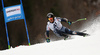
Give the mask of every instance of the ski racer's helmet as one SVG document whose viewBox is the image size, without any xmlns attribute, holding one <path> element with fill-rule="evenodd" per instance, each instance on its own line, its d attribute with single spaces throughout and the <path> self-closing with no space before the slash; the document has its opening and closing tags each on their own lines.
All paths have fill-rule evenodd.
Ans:
<svg viewBox="0 0 100 55">
<path fill-rule="evenodd" d="M 54 18 L 54 14 L 52 13 L 48 13 L 47 16 L 47 21 L 48 19 L 49 18 Z"/>
</svg>

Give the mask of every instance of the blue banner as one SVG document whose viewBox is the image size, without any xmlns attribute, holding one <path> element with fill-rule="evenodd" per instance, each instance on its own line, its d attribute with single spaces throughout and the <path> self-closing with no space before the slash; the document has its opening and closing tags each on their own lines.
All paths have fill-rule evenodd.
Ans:
<svg viewBox="0 0 100 55">
<path fill-rule="evenodd" d="M 24 19 L 23 9 L 22 8 L 21 3 L 20 5 L 10 6 L 11 7 L 6 7 L 2 10 L 4 10 L 5 17 L 5 21 L 6 23 L 9 22 L 21 19 Z"/>
<path fill-rule="evenodd" d="M 7 37 L 8 47 L 10 50 L 10 45 L 9 38 L 8 34 L 7 25 L 6 23 L 9 22 L 17 20 L 24 19 L 26 30 L 28 42 L 29 46 L 31 45 L 30 42 L 28 31 L 25 17 L 24 12 L 23 5 L 22 4 L 22 0 L 20 0 L 20 2 L 21 4 L 8 7 L 4 7 L 4 5 L 3 0 L 1 0 L 2 2 L 3 11 L 5 20 L 5 23 L 6 33 Z"/>
</svg>

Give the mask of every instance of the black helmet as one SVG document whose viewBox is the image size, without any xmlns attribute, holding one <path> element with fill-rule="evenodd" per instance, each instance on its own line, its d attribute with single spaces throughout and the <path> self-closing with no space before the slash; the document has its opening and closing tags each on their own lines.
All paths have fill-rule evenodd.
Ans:
<svg viewBox="0 0 100 55">
<path fill-rule="evenodd" d="M 50 18 L 52 18 L 53 17 L 54 19 L 54 14 L 52 13 L 48 13 L 47 15 L 47 19 Z"/>
</svg>

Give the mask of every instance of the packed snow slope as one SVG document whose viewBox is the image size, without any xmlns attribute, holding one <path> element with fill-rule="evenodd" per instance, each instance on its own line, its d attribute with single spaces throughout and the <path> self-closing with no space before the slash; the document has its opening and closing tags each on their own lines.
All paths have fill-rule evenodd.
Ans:
<svg viewBox="0 0 100 55">
<path fill-rule="evenodd" d="M 66 40 L 54 41 L 49 42 L 51 43 L 45 43 L 47 42 L 40 44 L 39 44 L 28 46 L 21 46 L 14 48 L 12 48 L 8 50 L 0 51 L 0 55 L 100 55 L 100 17 L 99 17 L 95 20 L 90 23 L 94 22 L 92 23 L 94 24 L 90 25 L 86 24 L 88 25 L 85 29 L 88 31 L 86 32 L 90 34 L 91 35 L 87 37 L 75 36 L 71 36 L 75 39 L 68 40 L 64 41 Z"/>
</svg>

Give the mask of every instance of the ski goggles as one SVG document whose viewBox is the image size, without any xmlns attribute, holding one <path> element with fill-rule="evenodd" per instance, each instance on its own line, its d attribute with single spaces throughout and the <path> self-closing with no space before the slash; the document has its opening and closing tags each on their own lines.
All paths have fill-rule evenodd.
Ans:
<svg viewBox="0 0 100 55">
<path fill-rule="evenodd" d="M 52 18 L 48 18 L 49 21 L 54 19 Z"/>
</svg>

